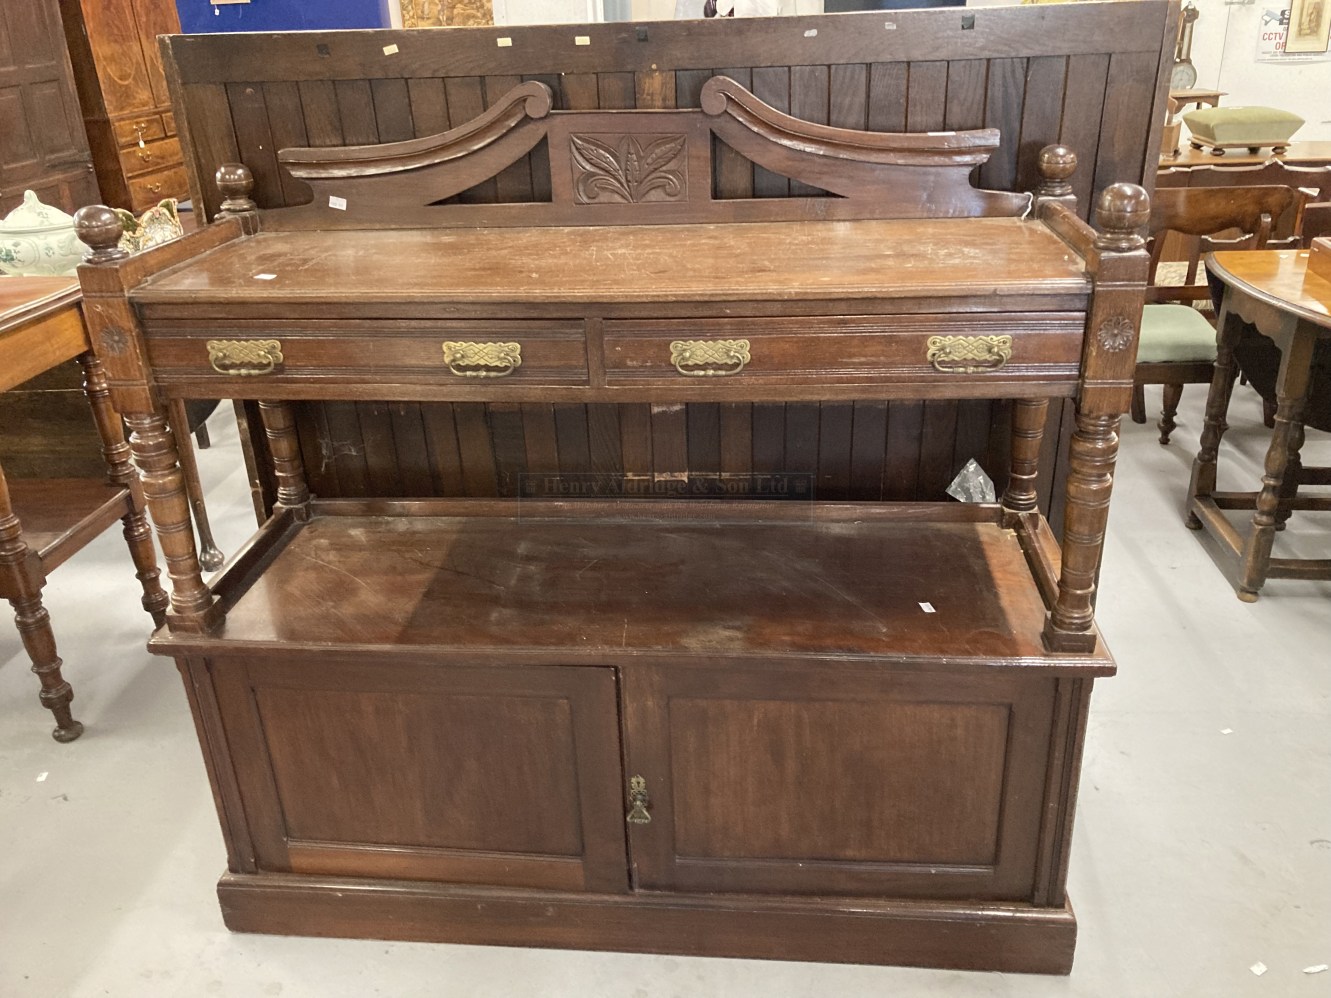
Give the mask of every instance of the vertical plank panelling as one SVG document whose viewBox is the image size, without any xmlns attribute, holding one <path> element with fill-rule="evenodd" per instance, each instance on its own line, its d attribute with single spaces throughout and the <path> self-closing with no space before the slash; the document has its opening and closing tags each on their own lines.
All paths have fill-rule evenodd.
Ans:
<svg viewBox="0 0 1331 998">
<path fill-rule="evenodd" d="M 778 110 L 789 113 L 790 109 L 790 70 L 786 67 L 761 67 L 753 69 L 752 80 L 752 90 L 757 97 Z M 790 195 L 790 184 L 787 178 L 760 167 L 754 166 L 754 196 L 759 197 L 784 197 Z"/>
<path fill-rule="evenodd" d="M 449 119 L 444 80 L 440 78 L 414 78 L 407 81 L 409 103 L 415 137 L 429 136 L 449 130 Z"/>
<path fill-rule="evenodd" d="M 714 190 L 716 198 L 752 198 L 754 194 L 754 166 L 750 161 L 721 140 L 713 137 L 714 168 Z M 718 74 L 730 77 L 745 88 L 752 88 L 752 74 L 750 69 L 732 68 L 717 70 Z"/>
<path fill-rule="evenodd" d="M 220 206 L 221 198 L 213 179 L 218 165 L 237 161 L 239 155 L 226 87 L 219 84 L 194 84 L 185 87 L 185 107 L 191 123 L 190 130 L 195 146 L 195 159 L 205 201 L 207 219 L 212 219 Z"/>
<path fill-rule="evenodd" d="M 755 476 L 779 474 L 786 469 L 785 452 L 785 405 L 778 403 L 759 403 L 752 406 L 752 463 Z"/>
<path fill-rule="evenodd" d="M 751 479 L 753 467 L 752 440 L 752 405 L 747 403 L 722 403 L 719 410 L 720 424 L 720 472 L 723 478 L 734 479 L 743 482 Z"/>
<path fill-rule="evenodd" d="M 1017 165 L 1025 90 L 1027 62 L 1024 58 L 991 59 L 988 70 L 984 126 L 1000 129 L 1000 145 L 987 163 L 981 166 L 979 177 L 980 187 L 1002 190 L 1016 189 Z"/>
<path fill-rule="evenodd" d="M 336 465 L 339 497 L 363 497 L 369 495 L 368 478 L 365 455 L 365 446 L 356 412 L 355 402 L 327 402 L 322 404 L 324 418 L 328 431 L 327 441 L 323 449 L 323 461 Z"/>
<path fill-rule="evenodd" d="M 587 432 L 590 470 L 597 474 L 618 477 L 623 473 L 620 415 L 618 406 L 611 403 L 596 403 L 586 406 Z"/>
<path fill-rule="evenodd" d="M 1041 56 L 1032 58 L 1028 62 L 1020 141 L 1018 155 L 1017 190 L 1033 190 L 1039 181 L 1038 154 L 1043 147 L 1057 141 L 1060 131 L 1067 60 L 1065 56 Z"/>
<path fill-rule="evenodd" d="M 824 124 L 828 122 L 829 108 L 829 71 L 827 66 L 797 66 L 790 69 L 790 113 L 796 117 L 809 121 Z M 790 184 L 791 196 L 814 196 L 826 193 L 819 188 L 793 180 Z"/>
<path fill-rule="evenodd" d="M 945 127 L 950 130 L 963 130 L 984 127 L 987 80 L 987 62 L 983 60 L 958 60 L 949 63 L 946 96 Z"/>
<path fill-rule="evenodd" d="M 650 406 L 644 403 L 627 403 L 619 406 L 622 463 L 625 476 L 632 478 L 651 478 L 653 465 L 652 450 L 652 423 Z"/>
<path fill-rule="evenodd" d="M 688 465 L 689 477 L 719 477 L 721 465 L 721 443 L 720 410 L 718 403 L 695 403 L 687 405 Z"/>
<path fill-rule="evenodd" d="M 453 410 L 451 403 L 427 403 L 422 405 L 422 414 L 428 453 L 436 495 L 447 496 L 463 496 L 461 466 Z"/>
<path fill-rule="evenodd" d="M 635 99 L 633 104 L 638 108 L 672 109 L 676 106 L 675 73 L 667 71 L 649 70 L 637 72 L 634 76 Z"/>
<path fill-rule="evenodd" d="M 1158 62 L 1158 53 L 1116 53 L 1111 56 L 1108 74 L 1117 83 L 1114 101 L 1106 101 L 1099 142 L 1100 153 L 1093 185 L 1097 191 L 1115 182 L 1134 181 L 1143 174 L 1145 153 L 1149 140 L 1149 134 L 1140 127 L 1141 107 L 1150 105 L 1155 88 L 1155 74 Z"/>
<path fill-rule="evenodd" d="M 319 147 L 340 145 L 344 142 L 335 89 L 332 81 L 304 80 L 298 83 L 301 104 L 309 145 Z"/>
<path fill-rule="evenodd" d="M 853 413 L 851 435 L 850 498 L 862 501 L 877 501 L 882 498 L 883 490 L 884 461 L 887 445 L 887 403 L 880 401 L 862 401 L 853 403 Z"/>
<path fill-rule="evenodd" d="M 919 499 L 925 501 L 935 501 L 944 497 L 944 491 L 955 473 L 952 463 L 957 429 L 957 401 L 945 400 L 929 400 L 924 403 L 923 431 L 921 435 L 919 477 L 916 492 Z"/>
<path fill-rule="evenodd" d="M 997 493 L 1001 495 L 1007 484 L 1011 461 L 1011 436 L 1012 404 L 1011 400 L 991 400 L 989 435 L 985 459 L 982 463 L 986 471 L 995 483 Z"/>
<path fill-rule="evenodd" d="M 531 167 L 533 201 L 548 202 L 552 200 L 550 169 L 550 159 L 547 139 L 542 139 L 533 149 L 528 157 Z M 539 81 L 549 87 L 555 96 L 556 101 L 560 99 L 560 80 L 557 74 L 523 75 L 523 81 Z"/>
<path fill-rule="evenodd" d="M 415 133 L 411 112 L 411 104 L 406 79 L 388 79 L 371 80 L 371 90 L 378 141 L 383 142 L 403 141 L 414 137 Z"/>
<path fill-rule="evenodd" d="M 549 491 L 542 478 L 557 475 L 559 470 L 557 435 L 553 407 L 550 403 L 524 403 L 521 407 L 526 473 L 535 480 L 528 482 L 519 482 L 521 494 L 542 494 Z"/>
<path fill-rule="evenodd" d="M 968 460 L 974 459 L 991 478 L 995 472 L 986 464 L 991 420 L 991 402 L 986 399 L 965 399 L 957 402 L 957 418 L 955 439 L 951 465 L 954 474 L 964 466 Z"/>
<path fill-rule="evenodd" d="M 1070 56 L 1064 105 L 1065 109 L 1061 126 L 1059 141 L 1073 150 L 1078 158 L 1078 167 L 1071 180 L 1079 212 L 1084 218 L 1089 217 L 1091 196 L 1095 181 L 1095 165 L 1099 156 L 1100 129 L 1103 118 L 1105 93 L 1110 57 L 1103 53 Z"/>
<path fill-rule="evenodd" d="M 910 131 L 942 130 L 945 126 L 945 118 L 948 63 L 939 61 L 910 63 L 907 84 L 907 102 L 905 128 Z"/>
<path fill-rule="evenodd" d="M 326 418 L 326 406 L 319 402 L 299 402 L 293 404 L 301 455 L 310 491 L 316 496 L 336 496 L 341 494 L 337 474 L 337 462 L 328 456 L 331 436 Z"/>
<path fill-rule="evenodd" d="M 815 403 L 789 403 L 785 408 L 785 471 L 797 476 L 809 476 L 815 480 L 818 472 L 819 448 L 819 405 Z M 815 485 L 814 497 L 819 498 Z"/>
<path fill-rule="evenodd" d="M 815 489 L 815 496 L 821 500 L 845 500 L 850 498 L 853 418 L 853 403 L 847 402 L 821 403 L 819 415 L 818 477 Z"/>
<path fill-rule="evenodd" d="M 597 75 L 597 83 L 599 106 L 605 110 L 622 109 L 633 109 L 635 105 L 636 80 L 633 73 L 620 72 L 618 73 L 602 73 Z"/>
<path fill-rule="evenodd" d="M 561 475 L 586 475 L 591 469 L 586 404 L 560 403 L 553 405 Z"/>
<path fill-rule="evenodd" d="M 829 72 L 829 98 L 828 123 L 834 126 L 862 130 L 868 126 L 868 83 L 869 67 L 864 64 L 831 65 Z"/>
<path fill-rule="evenodd" d="M 650 408 L 652 441 L 652 473 L 655 480 L 683 480 L 688 478 L 688 464 L 686 410 L 684 404 L 652 404 Z"/>
<path fill-rule="evenodd" d="M 908 65 L 904 63 L 876 63 L 869 66 L 868 129 L 876 131 L 903 131 L 906 126 L 908 79 Z"/>
<path fill-rule="evenodd" d="M 431 469 L 420 403 L 394 402 L 388 406 L 395 452 L 399 470 L 400 495 L 410 497 L 429 497 L 433 491 Z"/>
<path fill-rule="evenodd" d="M 556 91 L 560 98 L 560 109 L 569 110 L 596 110 L 599 106 L 599 90 L 597 78 L 594 73 L 569 73 L 559 75 L 560 88 Z"/>
<path fill-rule="evenodd" d="M 515 403 L 491 403 L 486 406 L 490 428 L 496 473 L 498 495 L 502 497 L 517 497 L 525 476 L 526 462 L 523 419 L 520 405 Z"/>
<path fill-rule="evenodd" d="M 889 403 L 887 427 L 887 446 L 883 482 L 883 500 L 916 500 L 920 458 L 920 442 L 923 424 L 923 403 L 916 401 L 896 401 Z"/>
<path fill-rule="evenodd" d="M 680 70 L 675 73 L 676 108 L 700 108 L 700 96 L 702 87 L 714 73 L 707 69 L 693 69 L 689 70 Z M 723 71 L 725 75 L 730 75 L 730 71 Z"/>
<path fill-rule="evenodd" d="M 352 145 L 377 143 L 379 139 L 371 86 L 369 80 L 336 80 L 334 85 L 343 137 L 346 143 Z"/>
<path fill-rule="evenodd" d="M 481 403 L 457 403 L 452 406 L 456 426 L 458 450 L 462 477 L 462 494 L 471 497 L 494 497 L 499 491 L 491 436 L 485 405 Z"/>
<path fill-rule="evenodd" d="M 264 92 L 261 85 L 256 83 L 232 83 L 227 85 L 227 93 L 237 138 L 239 158 L 252 172 L 254 179 L 253 198 L 261 208 L 279 207 L 284 201 Z"/>
<path fill-rule="evenodd" d="M 499 172 L 495 177 L 496 197 L 502 203 L 534 201 L 531 158 L 529 154 L 523 156 Z M 496 103 L 508 92 L 522 82 L 519 76 L 491 76 L 484 79 L 484 91 L 487 108 Z"/>
<path fill-rule="evenodd" d="M 278 152 L 287 148 L 310 146 L 307 134 L 298 84 L 290 82 L 271 82 L 263 85 L 264 97 L 267 108 L 273 148 Z M 294 205 L 308 202 L 311 197 L 311 190 L 307 184 L 294 178 L 279 165 L 278 170 L 284 205 Z"/>
<path fill-rule="evenodd" d="M 355 402 L 357 417 L 365 447 L 365 463 L 370 494 L 374 496 L 398 496 L 402 494 L 399 472 L 401 457 L 397 454 L 388 402 Z"/>
</svg>

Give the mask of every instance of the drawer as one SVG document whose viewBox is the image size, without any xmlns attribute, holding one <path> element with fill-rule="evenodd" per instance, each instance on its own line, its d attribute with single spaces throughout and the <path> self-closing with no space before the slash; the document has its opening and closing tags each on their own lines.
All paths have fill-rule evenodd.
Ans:
<svg viewBox="0 0 1331 998">
<path fill-rule="evenodd" d="M 128 182 L 133 210 L 137 213 L 157 204 L 161 199 L 171 197 L 183 198 L 188 197 L 188 182 L 183 165 L 154 173 L 129 178 Z"/>
<path fill-rule="evenodd" d="M 142 148 L 135 144 L 129 148 L 121 150 L 119 154 L 123 172 L 130 177 L 181 164 L 182 154 L 178 140 L 174 138 L 164 138 L 156 141 L 146 142 Z"/>
<path fill-rule="evenodd" d="M 127 149 L 132 146 L 136 148 L 139 141 L 150 142 L 164 138 L 169 134 L 160 115 L 153 113 L 148 113 L 143 115 L 119 120 L 112 125 L 117 146 L 122 149 Z"/>
<path fill-rule="evenodd" d="M 177 134 L 174 112 L 168 111 L 161 115 L 166 135 L 173 136 Z"/>
<path fill-rule="evenodd" d="M 303 379 L 322 385 L 339 383 L 363 385 L 397 383 L 464 386 L 482 390 L 517 384 L 583 385 L 587 383 L 586 348 L 582 322 L 482 322 L 442 321 L 435 323 L 351 323 L 338 327 L 286 322 L 262 328 L 200 328 L 148 331 L 149 359 L 162 383 L 203 380 L 255 384 L 275 380 L 287 382 Z"/>
<path fill-rule="evenodd" d="M 786 317 L 766 319 L 606 321 L 603 331 L 607 384 L 670 383 L 725 378 L 758 384 L 844 384 L 936 381 L 970 383 L 980 380 L 1076 380 L 1085 318 L 1079 313 L 1040 312 L 840 317 Z"/>
</svg>

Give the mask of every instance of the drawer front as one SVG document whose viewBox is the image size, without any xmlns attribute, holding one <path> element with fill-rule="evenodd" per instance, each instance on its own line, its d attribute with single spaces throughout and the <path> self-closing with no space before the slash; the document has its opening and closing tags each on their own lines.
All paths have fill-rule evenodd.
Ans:
<svg viewBox="0 0 1331 998">
<path fill-rule="evenodd" d="M 160 170 L 165 167 L 178 165 L 183 160 L 178 140 L 174 138 L 165 138 L 147 142 L 141 147 L 136 143 L 120 151 L 120 158 L 123 171 L 128 177 Z"/>
<path fill-rule="evenodd" d="M 161 383 L 206 380 L 250 383 L 315 379 L 321 385 L 406 383 L 422 385 L 454 384 L 481 388 L 526 383 L 581 385 L 587 382 L 586 346 L 581 322 L 460 322 L 432 324 L 428 326 L 360 328 L 353 331 L 305 328 L 283 322 L 262 330 L 217 328 L 149 332 L 149 357 Z"/>
<path fill-rule="evenodd" d="M 923 315 L 712 320 L 613 321 L 605 323 L 605 365 L 608 384 L 680 383 L 702 379 L 757 383 L 814 384 L 941 381 L 1076 379 L 1084 330 L 1081 313 Z"/>
<path fill-rule="evenodd" d="M 183 198 L 188 197 L 188 182 L 184 168 L 179 166 L 156 172 L 129 178 L 128 182 L 133 210 L 139 212 L 155 205 L 164 198 L 173 197 Z"/>
<path fill-rule="evenodd" d="M 113 123 L 113 130 L 117 144 L 122 150 L 137 146 L 139 141 L 151 142 L 165 138 L 169 133 L 161 116 L 153 112 L 139 116 L 120 120 Z"/>
<path fill-rule="evenodd" d="M 175 120 L 173 112 L 167 111 L 161 115 L 166 134 L 174 136 L 177 132 Z"/>
</svg>

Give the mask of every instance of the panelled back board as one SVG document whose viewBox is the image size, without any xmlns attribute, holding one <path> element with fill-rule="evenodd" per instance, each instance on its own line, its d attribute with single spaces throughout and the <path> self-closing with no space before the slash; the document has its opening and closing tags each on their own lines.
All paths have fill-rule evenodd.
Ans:
<svg viewBox="0 0 1331 998">
<path fill-rule="evenodd" d="M 649 23 L 174 37 L 163 42 L 194 199 L 212 218 L 221 200 L 211 179 L 219 164 L 241 160 L 253 171 L 261 208 L 307 202 L 310 189 L 277 166 L 280 148 L 385 142 L 430 135 L 471 120 L 523 79 L 544 81 L 561 109 L 697 108 L 701 87 L 714 74 L 728 75 L 773 106 L 806 120 L 879 131 L 932 131 L 995 126 L 1003 144 L 979 171 L 978 186 L 1029 191 L 1037 180 L 1036 157 L 1043 146 L 1061 141 L 1080 157 L 1073 183 L 1083 217 L 1099 191 L 1118 180 L 1153 186 L 1178 4 L 1162 0 Z M 322 496 L 515 494 L 525 474 L 606 474 L 710 486 L 780 471 L 812 475 L 818 499 L 935 499 L 971 456 L 1001 485 L 1007 474 L 1008 402 L 942 401 L 884 403 L 621 405 L 333 403 L 300 406 L 300 435 L 311 486 Z M 816 191 L 758 167 L 721 145 L 714 160 L 714 195 L 720 198 L 799 197 Z M 493 179 L 458 196 L 477 203 L 548 200 L 543 145 Z M 1058 527 L 1064 471 L 1054 463 L 1071 421 L 1053 406 L 1045 438 L 1052 475 L 1043 477 L 1042 509 Z M 744 246 L 736 245 L 733 267 L 744 267 Z"/>
</svg>

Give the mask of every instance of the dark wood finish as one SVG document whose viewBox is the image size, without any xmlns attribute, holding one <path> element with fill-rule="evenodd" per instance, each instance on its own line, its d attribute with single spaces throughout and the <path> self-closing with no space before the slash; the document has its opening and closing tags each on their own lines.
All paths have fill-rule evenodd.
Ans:
<svg viewBox="0 0 1331 998">
<path fill-rule="evenodd" d="M 794 108 L 810 120 L 876 131 L 996 128 L 1004 138 L 993 158 L 981 168 L 980 186 L 1001 190 L 1027 189 L 1035 183 L 1037 150 L 1057 141 L 1077 149 L 1083 164 L 1071 180 L 1084 218 L 1100 189 L 1121 179 L 1153 184 L 1155 150 L 1173 56 L 1176 11 L 1163 1 L 1125 8 L 976 11 L 974 28 L 961 31 L 955 11 L 894 11 L 890 32 L 878 14 L 640 24 L 459 29 L 446 33 L 322 33 L 243 39 L 219 35 L 169 41 L 182 132 L 198 135 L 185 149 L 195 202 L 211 217 L 220 201 L 211 180 L 218 166 L 263 145 L 272 162 L 283 147 L 336 145 L 356 140 L 342 132 L 334 81 L 406 81 L 415 137 L 429 136 L 464 123 L 495 102 L 512 79 L 543 82 L 553 88 L 556 108 L 699 107 L 702 86 L 712 75 L 725 75 L 789 112 Z M 921 440 L 905 432 L 915 417 L 905 410 L 884 439 L 884 454 L 857 449 L 850 498 L 881 499 L 884 463 L 891 467 L 887 495 L 932 501 L 952 474 L 918 475 Z M 931 404 L 935 420 L 927 463 L 954 472 L 972 456 L 1000 483 L 1007 474 L 1006 446 L 961 454 L 961 443 L 984 438 L 992 424 L 990 410 L 941 401 Z M 315 439 L 305 450 L 327 453 L 334 473 L 325 495 L 367 496 L 361 457 L 322 438 L 325 403 L 297 406 L 298 433 Z M 716 198 L 742 199 L 788 193 L 791 184 L 718 142 L 712 180 Z M 458 196 L 471 204 L 548 199 L 540 144 L 531 153 L 531 183 L 480 184 Z M 1040 494 L 1041 509 L 1057 528 L 1061 523 L 1066 464 L 1055 446 Z M 280 185 L 256 191 L 264 207 L 301 203 L 312 196 L 305 184 L 279 168 Z M 228 85 L 252 85 L 263 80 L 268 128 L 256 116 L 237 116 Z M 669 445 L 674 451 L 691 452 L 687 419 L 645 429 L 637 449 L 678 430 L 686 437 Z M 748 420 L 730 420 L 723 429 L 723 446 L 738 450 L 753 433 Z M 1046 435 L 1056 443 L 1065 411 L 1054 405 Z M 379 139 L 400 112 L 388 107 L 374 127 Z M 412 455 L 399 449 L 383 460 L 410 463 Z M 587 35 L 590 45 L 573 45 L 573 34 Z M 1008 406 L 992 406 L 1001 425 Z M 381 52 L 388 43 L 399 47 L 390 59 Z M 587 472 L 562 459 L 565 472 Z M 255 467 L 265 465 L 261 440 Z"/>
<path fill-rule="evenodd" d="M 1301 415 L 1309 389 L 1314 347 L 1331 338 L 1331 281 L 1308 268 L 1308 252 L 1225 252 L 1209 256 L 1206 267 L 1225 287 L 1218 322 L 1218 349 L 1200 449 L 1194 462 L 1187 506 L 1187 524 L 1195 529 L 1206 527 L 1237 562 L 1237 595 L 1245 602 L 1255 602 L 1267 578 L 1331 579 L 1331 560 L 1300 557 L 1272 558 L 1273 537 L 1293 509 L 1331 510 L 1331 501 L 1298 497 L 1298 485 L 1331 481 L 1327 468 L 1303 468 L 1298 455 L 1304 438 Z M 1216 492 L 1218 450 L 1227 425 L 1225 419 L 1237 367 L 1233 350 L 1244 322 L 1275 343 L 1282 353 L 1276 385 L 1277 407 L 1260 490 L 1247 493 Z M 1245 537 L 1222 515 L 1225 509 L 1253 509 L 1251 529 Z"/>
<path fill-rule="evenodd" d="M 124 534 L 143 589 L 143 606 L 160 625 L 167 598 L 158 581 L 159 573 L 142 494 L 132 470 L 120 420 L 112 410 L 106 380 L 100 363 L 91 350 L 80 313 L 78 286 L 69 278 L 7 278 L 0 282 L 0 392 L 15 387 L 30 375 L 76 358 L 84 371 L 84 389 L 100 441 L 104 471 L 98 480 L 41 477 L 10 482 L 0 467 L 0 595 L 14 607 L 17 627 L 41 684 L 40 702 L 56 716 L 53 738 L 64 743 L 80 737 L 84 727 L 71 714 L 72 687 L 63 677 L 54 634 L 41 596 L 48 574 L 117 520 L 122 520 Z"/>
<path fill-rule="evenodd" d="M 105 203 L 140 213 L 165 197 L 187 198 L 188 190 L 180 144 L 156 37 L 181 30 L 174 0 L 59 0 L 65 35 L 97 179 Z M 244 124 L 243 102 L 253 92 L 242 89 L 236 94 L 239 120 Z"/>
<path fill-rule="evenodd" d="M 1211 298 L 1205 281 L 1197 282 L 1202 255 L 1219 246 L 1263 249 L 1268 245 L 1279 219 L 1287 215 L 1296 216 L 1303 199 L 1292 187 L 1275 185 L 1199 186 L 1160 188 L 1154 197 L 1148 229 L 1152 242 L 1152 284 L 1147 297 L 1148 304 L 1186 304 Z M 1210 384 L 1215 369 L 1211 357 L 1198 357 L 1185 360 L 1138 363 L 1134 374 L 1133 421 L 1145 423 L 1144 385 L 1164 385 L 1163 406 L 1158 426 L 1161 445 L 1168 445 L 1184 384 Z M 1171 233 L 1189 237 L 1187 271 L 1182 285 L 1156 284 L 1156 274 Z"/>
<path fill-rule="evenodd" d="M 98 200 L 97 182 L 92 169 L 92 157 L 83 127 L 56 0 L 26 0 L 22 3 L 9 3 L 0 8 L 0 134 L 5 135 L 0 147 L 0 217 L 21 203 L 25 189 L 32 189 L 42 201 L 68 212 Z"/>
<path fill-rule="evenodd" d="M 686 81 L 691 111 L 562 111 L 542 80 L 520 84 L 432 138 L 281 154 L 319 194 L 309 206 L 252 211 L 263 170 L 221 169 L 225 221 L 139 258 L 114 260 L 114 233 L 90 213 L 80 231 L 99 261 L 81 273 L 169 563 L 174 611 L 150 647 L 177 658 L 187 678 L 229 847 L 234 888 L 303 884 L 308 929 L 412 937 L 417 902 L 443 910 L 463 887 L 512 893 L 475 939 L 579 944 L 500 923 L 535 911 L 583 913 L 578 894 L 621 903 L 612 946 L 774 956 L 753 942 L 780 910 L 811 956 L 1009 967 L 994 942 L 1017 944 L 1023 970 L 1066 970 L 1069 923 L 1063 887 L 1089 681 L 1114 670 L 1091 613 L 1121 412 L 1126 407 L 1148 258 L 1139 235 L 1150 201 L 1135 184 L 1110 185 L 1097 206 L 1098 234 L 1077 216 L 1068 189 L 1071 157 L 1037 154 L 1041 199 L 971 188 L 965 177 L 993 151 L 993 133 L 877 134 L 789 117 L 726 77 Z M 161 399 L 239 394 L 258 402 L 276 485 L 273 517 L 212 587 L 204 585 L 188 532 L 172 441 L 161 429 Z M 867 504 L 809 501 L 850 492 L 858 438 L 866 464 L 891 436 L 894 403 L 916 407 L 914 481 L 940 492 L 960 452 L 1005 446 L 1017 475 L 997 503 Z M 374 500 L 312 499 L 290 399 L 341 403 L 335 438 L 349 440 Z M 1072 452 L 1062 546 L 1036 511 L 1049 397 L 1076 402 L 1049 446 Z M 752 165 L 754 186 L 800 185 L 785 199 L 727 199 L 687 178 L 715 176 L 716 137 Z M 782 105 L 823 119 L 824 74 L 769 69 L 751 76 Z M 322 896 L 348 875 L 379 884 L 399 916 L 330 914 Z M 564 78 L 560 100 L 628 104 L 640 91 L 627 77 Z M 491 206 L 467 194 L 545 168 L 551 200 Z M 1017 406 L 1015 443 L 956 427 L 958 414 L 989 418 L 996 399 Z M 959 72 L 943 123 L 981 121 L 975 66 Z M 838 935 L 850 896 L 885 938 L 876 955 Z M 367 134 L 362 86 L 347 84 L 342 130 Z M 230 924 L 270 932 L 294 925 L 278 905 Z M 346 180 L 385 222 L 327 202 Z M 653 940 L 662 896 L 685 921 Z M 420 499 L 419 491 L 443 480 L 471 499 Z M 962 940 L 1007 918 L 977 956 Z M 1016 943 L 1027 925 L 1046 937 L 1039 956 Z M 734 919 L 721 936 L 703 931 L 721 907 Z M 381 462 L 393 445 L 414 451 L 413 461 Z M 942 921 L 932 941 L 918 923 L 923 911 Z M 741 245 L 746 267 L 716 280 Z"/>
</svg>

